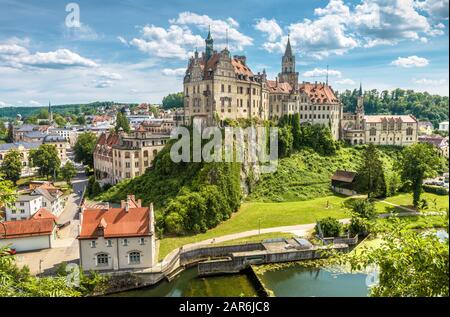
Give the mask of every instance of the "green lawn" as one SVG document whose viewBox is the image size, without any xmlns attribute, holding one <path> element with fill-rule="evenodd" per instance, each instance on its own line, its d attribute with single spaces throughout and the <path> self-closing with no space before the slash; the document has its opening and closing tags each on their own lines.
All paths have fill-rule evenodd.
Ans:
<svg viewBox="0 0 450 317">
<path fill-rule="evenodd" d="M 431 193 L 423 193 L 420 198 L 426 199 L 429 204 L 429 210 L 433 212 L 435 208 L 433 202 L 436 198 L 436 205 L 438 210 L 444 210 L 449 207 L 449 195 L 439 195 Z M 386 198 L 385 201 L 406 207 L 412 208 L 412 193 L 403 193 L 405 194 L 400 194 L 396 196 Z M 376 202 L 375 205 L 377 213 L 388 213 L 396 209 L 397 212 L 401 212 L 405 210 L 403 210 L 387 204 L 380 202 Z"/>
<path fill-rule="evenodd" d="M 241 232 L 258 229 L 260 223 L 262 228 L 268 228 L 280 226 L 288 226 L 302 224 L 315 223 L 317 219 L 323 218 L 329 216 L 337 218 L 343 218 L 350 217 L 342 203 L 350 198 L 336 196 L 329 196 L 306 201 L 285 202 L 277 203 L 247 202 L 243 204 L 238 212 L 234 214 L 231 218 L 205 233 L 190 236 L 165 238 L 160 241 L 159 258 L 163 258 L 174 249 L 183 245 L 233 233 Z M 327 209 L 327 200 L 330 206 Z"/>
</svg>

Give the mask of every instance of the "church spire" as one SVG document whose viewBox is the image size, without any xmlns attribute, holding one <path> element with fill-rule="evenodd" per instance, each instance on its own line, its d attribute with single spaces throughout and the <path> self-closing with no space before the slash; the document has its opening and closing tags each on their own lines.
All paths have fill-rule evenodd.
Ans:
<svg viewBox="0 0 450 317">
<path fill-rule="evenodd" d="M 362 85 L 361 81 L 360 83 L 359 94 L 360 97 L 363 96 Z"/>
<path fill-rule="evenodd" d="M 284 56 L 292 56 L 293 54 L 292 55 L 292 50 L 290 42 L 290 34 L 288 34 L 288 39 L 285 52 Z"/>
</svg>

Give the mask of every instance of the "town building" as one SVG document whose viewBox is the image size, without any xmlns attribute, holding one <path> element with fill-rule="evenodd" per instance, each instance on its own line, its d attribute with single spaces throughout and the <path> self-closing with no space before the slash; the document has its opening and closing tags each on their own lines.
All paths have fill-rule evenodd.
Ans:
<svg viewBox="0 0 450 317">
<path fill-rule="evenodd" d="M 423 136 L 419 136 L 418 141 L 423 143 L 427 143 L 431 144 L 436 147 L 439 151 L 440 155 L 445 156 L 443 157 L 449 158 L 449 138 L 438 135 L 433 135 L 427 136 L 429 135 L 425 135 Z"/>
<path fill-rule="evenodd" d="M 29 155 L 31 150 L 36 149 L 40 146 L 40 143 L 16 142 L 18 143 L 8 143 L 0 144 L 0 166 L 1 166 L 6 155 L 10 150 L 14 149 L 18 150 L 21 154 L 22 169 L 21 173 L 21 177 L 33 176 L 36 172 L 36 168 L 30 166 L 29 161 Z"/>
<path fill-rule="evenodd" d="M 58 216 L 61 214 L 64 209 L 65 201 L 63 197 L 63 192 L 59 189 L 49 184 L 44 184 L 32 190 L 31 195 L 38 195 L 42 196 L 42 207 L 50 211 L 53 215 Z"/>
<path fill-rule="evenodd" d="M 10 221 L 0 222 L 0 248 L 6 246 L 19 252 L 33 251 L 52 248 L 57 237 L 57 231 L 56 218 L 48 211 L 44 209 L 40 209 L 31 219 L 20 221 Z"/>
<path fill-rule="evenodd" d="M 69 147 L 69 143 L 67 139 L 65 137 L 57 135 L 47 135 L 43 140 L 44 145 L 45 144 L 49 144 L 54 145 L 58 153 L 58 155 L 62 163 L 66 161 L 67 161 L 67 148 Z"/>
<path fill-rule="evenodd" d="M 155 237 L 155 225 L 153 205 L 149 207 L 142 207 L 140 200 L 136 200 L 131 194 L 126 201 L 121 201 L 121 208 L 83 209 L 81 214 L 79 234 L 78 237 L 80 253 L 80 265 L 85 270 L 96 270 L 109 271 L 141 269 L 152 267 L 156 262 Z"/>
<path fill-rule="evenodd" d="M 433 132 L 434 128 L 432 123 L 428 121 L 419 121 L 418 124 L 419 134 L 422 135 L 431 135 Z"/>
<path fill-rule="evenodd" d="M 7 205 L 5 214 L 7 222 L 8 221 L 27 220 L 35 214 L 42 207 L 43 197 L 39 195 L 23 194 L 18 196 L 16 200 L 12 206 Z"/>
<path fill-rule="evenodd" d="M 448 132 L 449 130 L 449 123 L 450 122 L 447 121 L 439 123 L 439 129 L 437 130 L 441 131 L 445 131 Z"/>
<path fill-rule="evenodd" d="M 113 152 L 113 146 L 119 144 L 120 138 L 119 134 L 115 133 L 102 133 L 99 138 L 94 149 L 93 155 L 94 169 L 96 180 L 103 184 L 114 184 Z"/>
<path fill-rule="evenodd" d="M 364 110 L 364 104 L 363 99 L 362 88 L 360 85 L 359 95 L 357 101 L 356 113 L 344 113 L 341 121 L 342 129 L 342 138 L 352 145 L 371 143 L 377 145 L 392 145 L 405 146 L 413 144 L 417 142 L 418 132 L 418 121 L 413 115 L 365 115 Z"/>
</svg>

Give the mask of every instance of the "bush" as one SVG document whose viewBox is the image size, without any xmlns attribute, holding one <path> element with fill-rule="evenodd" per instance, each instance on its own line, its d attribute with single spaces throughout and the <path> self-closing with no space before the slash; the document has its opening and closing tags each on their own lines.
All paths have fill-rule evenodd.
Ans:
<svg viewBox="0 0 450 317">
<path fill-rule="evenodd" d="M 366 199 L 358 199 L 353 202 L 352 211 L 359 217 L 367 219 L 374 219 L 376 216 L 376 212 L 374 203 Z"/>
<path fill-rule="evenodd" d="M 423 185 L 422 187 L 425 192 L 432 193 L 439 195 L 448 195 L 449 193 L 448 189 L 444 188 L 444 187 L 429 185 Z"/>
<path fill-rule="evenodd" d="M 317 221 L 316 223 L 315 230 L 318 235 L 322 234 L 324 238 L 325 237 L 339 237 L 342 229 L 342 224 L 336 219 L 331 217 L 327 217 Z"/>
<path fill-rule="evenodd" d="M 352 237 L 356 235 L 367 235 L 370 231 L 370 224 L 368 220 L 360 217 L 353 216 L 348 227 L 349 232 Z"/>
</svg>

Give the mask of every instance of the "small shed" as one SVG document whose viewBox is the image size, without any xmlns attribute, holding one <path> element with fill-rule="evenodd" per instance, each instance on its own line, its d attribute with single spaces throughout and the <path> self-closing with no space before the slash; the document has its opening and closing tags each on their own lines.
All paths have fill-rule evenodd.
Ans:
<svg viewBox="0 0 450 317">
<path fill-rule="evenodd" d="M 337 170 L 331 178 L 331 186 L 334 192 L 349 196 L 357 195 L 356 188 L 356 182 L 357 172 L 341 170 Z"/>
</svg>

